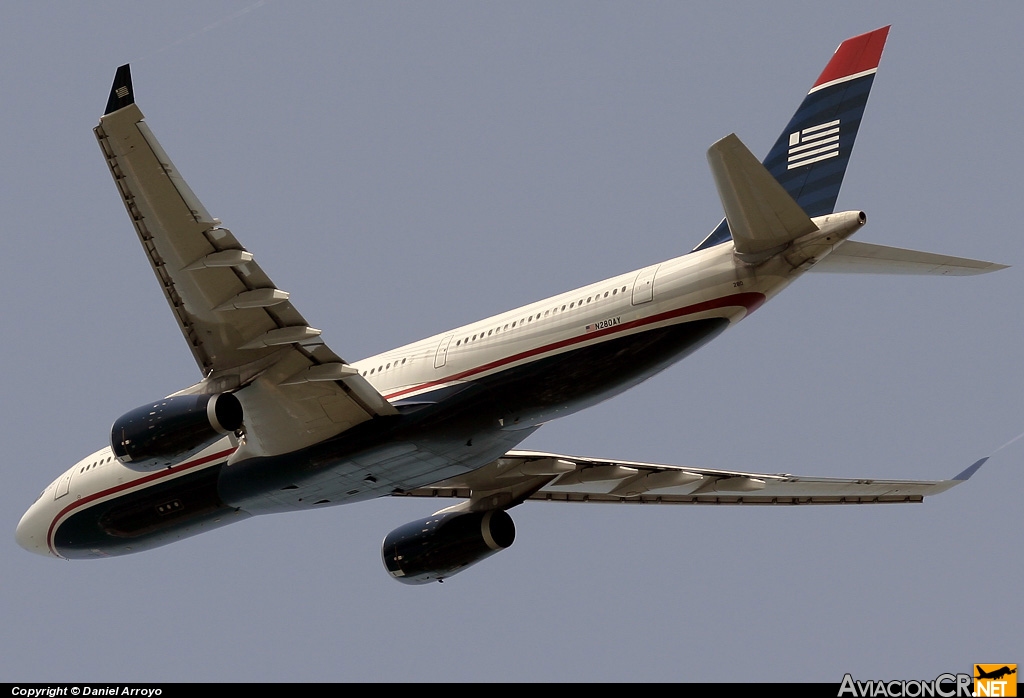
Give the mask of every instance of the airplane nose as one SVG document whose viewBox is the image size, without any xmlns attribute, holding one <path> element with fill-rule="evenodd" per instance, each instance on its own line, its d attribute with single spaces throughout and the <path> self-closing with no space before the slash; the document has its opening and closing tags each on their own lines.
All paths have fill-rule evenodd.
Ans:
<svg viewBox="0 0 1024 698">
<path fill-rule="evenodd" d="M 31 552 L 46 556 L 51 555 L 46 541 L 48 522 L 34 504 L 22 517 L 17 527 L 16 534 L 16 542 L 23 548 Z"/>
</svg>

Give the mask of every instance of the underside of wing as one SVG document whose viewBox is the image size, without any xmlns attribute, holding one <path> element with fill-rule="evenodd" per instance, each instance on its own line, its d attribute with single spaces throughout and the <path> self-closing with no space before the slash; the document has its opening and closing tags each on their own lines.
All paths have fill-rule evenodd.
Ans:
<svg viewBox="0 0 1024 698">
<path fill-rule="evenodd" d="M 449 509 L 476 511 L 513 506 L 525 500 L 673 504 L 857 504 L 921 502 L 924 497 L 941 493 L 969 478 L 986 459 L 982 459 L 952 479 L 932 481 L 828 478 L 722 470 L 591 458 L 530 451 L 511 451 L 502 458 L 469 474 L 400 494 L 409 496 L 462 498 L 468 501 Z"/>
<path fill-rule="evenodd" d="M 276 287 L 234 235 L 213 218 L 185 182 L 148 127 L 135 101 L 129 68 L 126 64 L 117 71 L 106 109 L 95 132 L 119 192 L 161 288 L 205 380 L 185 392 L 236 392 L 245 410 L 249 447 L 258 453 L 278 453 L 313 443 L 375 416 L 394 414 L 394 408 L 320 339 L 320 335 L 291 304 L 288 293 Z"/>
</svg>

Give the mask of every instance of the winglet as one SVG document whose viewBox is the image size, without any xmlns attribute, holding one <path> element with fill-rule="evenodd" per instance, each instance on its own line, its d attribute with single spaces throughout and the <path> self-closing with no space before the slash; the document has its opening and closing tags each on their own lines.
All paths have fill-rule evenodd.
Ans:
<svg viewBox="0 0 1024 698">
<path fill-rule="evenodd" d="M 873 72 L 877 70 L 890 26 L 885 27 L 848 39 L 841 44 L 813 86 L 811 92 L 821 89 L 825 87 Z"/>
<path fill-rule="evenodd" d="M 129 64 L 124 64 L 118 68 L 113 82 L 104 113 L 105 116 L 135 103 Z"/>
<path fill-rule="evenodd" d="M 966 469 L 954 477 L 953 480 L 961 482 L 969 479 L 990 457 L 983 457 Z"/>
</svg>

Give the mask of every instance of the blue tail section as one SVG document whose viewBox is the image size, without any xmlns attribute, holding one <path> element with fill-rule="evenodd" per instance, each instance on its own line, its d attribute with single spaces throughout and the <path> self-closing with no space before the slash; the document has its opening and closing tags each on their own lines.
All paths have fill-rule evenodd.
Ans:
<svg viewBox="0 0 1024 698">
<path fill-rule="evenodd" d="M 810 217 L 820 216 L 833 212 L 888 32 L 889 26 L 847 40 L 842 43 L 762 163 Z M 715 229 L 694 251 L 718 245 L 731 239 L 728 223 L 724 218 Z"/>
</svg>

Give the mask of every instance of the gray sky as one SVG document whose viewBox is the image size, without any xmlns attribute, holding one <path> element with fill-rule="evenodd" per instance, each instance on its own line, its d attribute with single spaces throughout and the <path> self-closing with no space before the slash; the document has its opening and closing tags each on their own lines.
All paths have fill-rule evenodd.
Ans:
<svg viewBox="0 0 1024 698">
<path fill-rule="evenodd" d="M 1020 65 L 1024 11 L 1009 3 L 594 3 L 256 3 L 11 2 L 0 25 L 3 241 L 0 282 L 5 304 L 4 464 L 0 681 L 525 680 L 757 680 L 928 679 L 982 662 L 1024 662 L 1020 620 L 1022 440 L 1000 452 L 970 483 L 918 506 L 757 508 L 645 507 L 529 503 L 515 509 L 516 545 L 444 584 L 411 589 L 387 578 L 379 545 L 390 529 L 433 512 L 437 502 L 390 500 L 252 520 L 147 553 L 103 561 L 66 563 L 30 555 L 13 542 L 15 524 L 40 490 L 70 464 L 104 444 L 114 417 L 195 381 L 199 375 L 150 272 L 92 135 L 117 65 L 131 61 L 138 102 L 158 138 L 209 210 L 231 228 L 337 352 L 351 361 L 533 300 L 684 253 L 706 235 L 722 215 L 703 153 L 712 142 L 734 130 L 759 156 L 766 152 L 837 45 L 849 36 L 893 24 L 839 204 L 869 214 L 860 240 L 1004 262 L 1014 268 L 976 279 L 809 275 L 698 354 L 618 399 L 542 428 L 524 446 L 580 455 L 841 477 L 946 478 L 1024 430 L 1020 299 L 1024 294 L 1020 216 L 1022 164 Z"/>
</svg>

